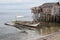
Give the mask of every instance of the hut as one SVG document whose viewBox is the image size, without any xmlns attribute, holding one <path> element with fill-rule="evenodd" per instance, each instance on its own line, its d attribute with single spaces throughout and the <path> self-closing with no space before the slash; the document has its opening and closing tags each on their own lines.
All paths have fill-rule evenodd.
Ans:
<svg viewBox="0 0 60 40">
<path fill-rule="evenodd" d="M 37 7 L 33 7 L 32 10 L 32 12 L 34 16 L 33 15 L 34 21 L 38 22 L 41 21 L 41 20 L 47 22 L 47 21 L 50 22 L 60 22 L 59 19 L 60 21 L 60 6 L 59 2 L 55 3 L 46 3 L 42 5 Z M 40 21 L 38 21 L 38 20 L 39 20 Z"/>
</svg>

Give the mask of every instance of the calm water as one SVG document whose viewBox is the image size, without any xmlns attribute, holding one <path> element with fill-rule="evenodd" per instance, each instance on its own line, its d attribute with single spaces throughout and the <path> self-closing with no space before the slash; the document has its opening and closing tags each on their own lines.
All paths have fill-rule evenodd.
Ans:
<svg viewBox="0 0 60 40">
<path fill-rule="evenodd" d="M 18 13 L 17 11 L 17 13 L 15 12 L 11 13 L 13 12 L 4 12 L 0 13 L 0 40 L 32 40 L 39 37 L 39 35 L 36 35 L 38 34 L 34 31 L 30 30 L 25 31 L 29 34 L 24 33 L 20 33 L 20 30 L 17 29 L 11 26 L 7 26 L 3 24 L 6 22 L 11 22 L 13 20 L 22 20 L 31 21 L 32 19 L 32 17 L 31 10 L 25 10 L 27 11 L 23 10 L 21 10 L 23 11 Z M 28 16 L 30 17 L 22 18 L 18 18 L 15 16 Z M 36 37 L 35 38 L 35 36 L 36 36 Z"/>
<path fill-rule="evenodd" d="M 6 26 L 3 24 L 6 22 L 10 22 L 14 20 L 24 20 L 31 21 L 32 19 L 32 17 L 31 10 L 21 10 L 21 12 L 1 12 L 0 15 L 0 34 L 4 33 L 5 31 L 5 33 L 9 33 L 13 32 L 17 31 L 17 29 L 12 27 Z M 17 16 L 28 16 L 30 17 L 21 18 L 17 18 Z M 7 31 L 8 32 L 6 32 L 6 31 Z M 9 32 L 9 31 L 10 31 L 11 32 Z"/>
</svg>

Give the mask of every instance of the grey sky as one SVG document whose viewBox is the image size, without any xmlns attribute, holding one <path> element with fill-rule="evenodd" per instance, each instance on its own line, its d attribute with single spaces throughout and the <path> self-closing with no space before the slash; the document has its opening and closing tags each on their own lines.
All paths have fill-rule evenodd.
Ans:
<svg viewBox="0 0 60 40">
<path fill-rule="evenodd" d="M 49 2 L 58 2 L 60 0 L 0 0 L 0 12 L 5 12 L 9 11 L 7 12 L 12 11 L 14 12 L 15 11 L 16 12 L 17 10 L 17 12 L 21 10 L 22 9 L 29 9 L 34 6 L 38 6 L 44 3 Z M 12 9 L 13 10 L 11 10 L 11 9 Z"/>
<path fill-rule="evenodd" d="M 60 0 L 0 0 L 0 3 L 16 3 L 27 2 L 42 2 L 40 3 L 47 2 L 55 2 Z"/>
</svg>

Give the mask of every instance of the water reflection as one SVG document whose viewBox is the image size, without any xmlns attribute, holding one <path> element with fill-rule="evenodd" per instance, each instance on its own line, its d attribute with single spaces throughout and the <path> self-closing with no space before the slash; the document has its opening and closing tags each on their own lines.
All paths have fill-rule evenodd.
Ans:
<svg viewBox="0 0 60 40">
<path fill-rule="evenodd" d="M 31 30 L 34 31 L 32 30 L 36 31 L 39 35 L 45 35 L 50 34 L 56 32 L 60 30 L 60 24 L 58 23 L 53 23 L 49 22 L 51 23 L 47 22 L 43 22 L 43 23 L 37 26 L 37 28 L 33 28 L 24 26 L 19 26 L 21 27 L 18 26 L 16 27 L 22 30 Z"/>
<path fill-rule="evenodd" d="M 50 34 L 56 32 L 60 30 L 60 24 L 58 23 L 46 23 L 38 25 L 38 28 L 37 26 L 36 30 L 39 34 L 44 35 Z"/>
</svg>

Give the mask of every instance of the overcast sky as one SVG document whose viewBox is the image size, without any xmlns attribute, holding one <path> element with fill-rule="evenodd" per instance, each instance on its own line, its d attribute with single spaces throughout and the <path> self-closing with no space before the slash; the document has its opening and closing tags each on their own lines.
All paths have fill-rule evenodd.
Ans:
<svg viewBox="0 0 60 40">
<path fill-rule="evenodd" d="M 58 2 L 60 0 L 0 0 L 0 12 L 8 12 L 6 11 L 10 12 L 9 11 L 17 12 L 15 11 L 19 12 L 23 9 L 29 9 L 34 6 L 39 6 L 44 3 L 49 2 Z M 3 5 L 2 6 L 2 4 L 3 4 Z"/>
<path fill-rule="evenodd" d="M 60 0 L 0 0 L 0 3 L 15 3 L 26 2 L 43 2 L 41 3 L 46 2 L 55 2 Z"/>
</svg>

